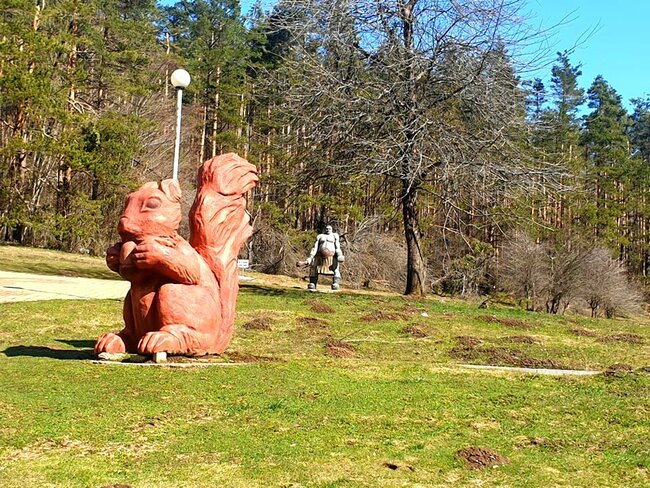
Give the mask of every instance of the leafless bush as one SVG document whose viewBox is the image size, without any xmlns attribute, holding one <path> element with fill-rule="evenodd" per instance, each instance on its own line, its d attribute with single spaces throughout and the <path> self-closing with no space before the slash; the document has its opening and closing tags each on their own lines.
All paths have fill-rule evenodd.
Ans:
<svg viewBox="0 0 650 488">
<path fill-rule="evenodd" d="M 405 246 L 393 237 L 373 231 L 371 227 L 360 226 L 356 231 L 343 236 L 341 240 L 345 260 L 341 268 L 343 283 L 353 287 L 375 287 L 380 286 L 398 290 L 404 286 L 406 253 Z M 280 229 L 262 222 L 255 225 L 255 230 L 249 246 L 249 257 L 254 270 L 271 274 L 283 274 L 293 276 L 306 276 L 309 271 L 305 268 L 296 267 L 296 263 L 305 259 L 313 245 L 314 233 L 294 233 L 290 235 Z"/>
<path fill-rule="evenodd" d="M 642 309 L 642 293 L 628 281 L 627 272 L 623 264 L 611 258 L 608 252 L 603 249 L 594 249 L 586 258 L 583 264 L 583 271 L 584 275 L 581 293 L 581 297 L 586 301 L 590 308 L 592 317 L 596 317 L 601 313 L 608 318 L 638 314 Z"/>
<path fill-rule="evenodd" d="M 504 288 L 512 292 L 525 303 L 526 309 L 534 310 L 544 280 L 545 268 L 542 257 L 546 252 L 546 246 L 536 243 L 528 236 L 524 234 L 517 234 L 503 247 L 500 270 L 500 279 Z"/>
<path fill-rule="evenodd" d="M 353 286 L 360 287 L 373 287 L 381 284 L 392 289 L 401 289 L 404 285 L 406 278 L 406 246 L 391 236 L 374 232 L 368 231 L 346 236 L 347 247 L 344 251 L 346 258 L 344 270 L 344 279 Z"/>
<path fill-rule="evenodd" d="M 577 240 L 569 240 L 552 244 L 548 242 L 535 242 L 527 235 L 519 234 L 512 237 L 503 249 L 499 274 L 501 286 L 523 301 L 529 310 L 544 310 L 549 313 L 563 313 L 571 304 L 574 309 L 579 309 L 583 303 L 587 303 L 594 317 L 601 313 L 608 317 L 635 313 L 641 310 L 642 296 L 628 281 L 626 271 L 622 264 L 611 258 L 607 250 L 586 245 Z"/>
<path fill-rule="evenodd" d="M 248 256 L 251 261 L 251 265 L 254 270 L 270 274 L 282 274 L 292 276 L 300 276 L 300 271 L 296 266 L 296 262 L 305 258 L 310 249 L 301 250 L 292 242 L 288 234 L 280 229 L 269 225 L 263 222 L 257 224 L 248 248 L 249 251 Z"/>
<path fill-rule="evenodd" d="M 464 296 L 473 296 L 492 293 L 494 285 L 493 272 L 494 256 L 494 249 L 492 245 L 475 238 L 469 239 L 461 234 L 452 232 L 433 232 L 430 236 L 427 255 L 428 263 L 427 275 L 432 277 L 428 285 L 432 292 Z"/>
<path fill-rule="evenodd" d="M 504 287 L 514 293 L 520 299 L 526 303 L 526 307 L 531 310 L 544 310 L 548 313 L 557 314 L 565 311 L 573 299 L 579 296 L 584 276 L 583 263 L 590 250 L 576 243 L 572 245 L 545 242 L 537 243 L 525 234 L 516 234 L 503 248 L 500 276 Z"/>
<path fill-rule="evenodd" d="M 550 246 L 546 246 L 547 253 L 542 255 L 544 272 L 540 290 L 546 312 L 554 314 L 563 313 L 574 298 L 579 298 L 584 284 L 585 272 L 584 263 L 590 251 L 580 246 L 571 247 L 566 245 Z"/>
</svg>

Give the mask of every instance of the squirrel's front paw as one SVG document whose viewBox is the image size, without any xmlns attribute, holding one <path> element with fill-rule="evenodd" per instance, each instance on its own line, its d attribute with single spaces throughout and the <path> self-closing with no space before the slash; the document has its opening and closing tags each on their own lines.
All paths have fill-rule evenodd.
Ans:
<svg viewBox="0 0 650 488">
<path fill-rule="evenodd" d="M 179 341 L 175 336 L 168 332 L 162 331 L 156 331 L 154 332 L 150 332 L 144 335 L 140 341 L 137 348 L 139 354 L 144 355 L 150 355 L 156 352 L 162 352 L 175 353 L 179 352 L 181 346 Z"/>
<path fill-rule="evenodd" d="M 131 255 L 133 260 L 133 264 L 139 269 L 152 269 L 174 260 L 173 255 L 175 248 L 175 243 L 172 239 L 162 238 L 150 238 L 137 245 L 134 249 Z"/>
<path fill-rule="evenodd" d="M 95 355 L 105 352 L 110 353 L 122 353 L 126 352 L 126 345 L 123 339 L 118 335 L 114 333 L 106 333 L 100 337 L 96 343 L 94 350 Z"/>
</svg>

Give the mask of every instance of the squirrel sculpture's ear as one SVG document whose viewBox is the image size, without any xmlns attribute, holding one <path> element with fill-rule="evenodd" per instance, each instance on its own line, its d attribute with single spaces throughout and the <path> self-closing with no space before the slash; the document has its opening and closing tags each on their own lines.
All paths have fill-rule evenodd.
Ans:
<svg viewBox="0 0 650 488">
<path fill-rule="evenodd" d="M 163 193 L 172 201 L 181 203 L 181 196 L 182 192 L 177 180 L 173 179 L 165 179 L 160 184 L 160 188 Z"/>
<path fill-rule="evenodd" d="M 146 182 L 148 183 L 144 183 L 140 188 L 141 189 L 149 189 L 147 188 L 158 189 L 159 187 L 159 186 L 157 182 Z"/>
</svg>

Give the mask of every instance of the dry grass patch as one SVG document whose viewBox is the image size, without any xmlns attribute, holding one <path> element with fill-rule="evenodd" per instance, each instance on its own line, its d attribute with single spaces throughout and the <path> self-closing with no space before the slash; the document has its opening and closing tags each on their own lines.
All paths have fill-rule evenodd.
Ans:
<svg viewBox="0 0 650 488">
<path fill-rule="evenodd" d="M 64 437 L 59 439 L 48 439 L 37 441 L 20 449 L 12 450 L 0 457 L 0 461 L 6 461 L 10 462 L 21 461 L 32 461 L 55 455 L 61 455 L 62 453 L 73 452 L 75 456 L 88 456 L 100 453 L 104 456 L 108 454 L 105 449 L 101 449 L 88 442 Z M 127 450 L 127 446 L 120 446 L 120 449 Z"/>
<path fill-rule="evenodd" d="M 490 323 L 502 325 L 508 327 L 522 329 L 527 330 L 533 328 L 533 325 L 525 321 L 520 319 L 510 318 L 503 318 L 497 317 L 493 315 L 483 315 L 476 317 L 479 320 L 484 321 Z"/>
<path fill-rule="evenodd" d="M 385 462 L 381 464 L 383 465 L 382 466 L 391 470 L 397 470 L 402 468 L 407 469 L 411 471 L 415 471 L 414 467 L 410 465 L 400 465 L 393 462 Z"/>
<path fill-rule="evenodd" d="M 543 437 L 530 437 L 525 435 L 523 436 L 518 436 L 513 439 L 515 444 L 518 449 L 531 448 L 536 448 L 534 447 L 545 449 L 556 450 L 564 446 L 561 441 L 548 439 Z"/>
<path fill-rule="evenodd" d="M 228 360 L 232 362 L 248 363 L 267 362 L 272 362 L 279 361 L 279 359 L 274 357 L 254 355 L 254 354 L 241 353 L 233 351 L 224 353 L 221 357 Z"/>
</svg>

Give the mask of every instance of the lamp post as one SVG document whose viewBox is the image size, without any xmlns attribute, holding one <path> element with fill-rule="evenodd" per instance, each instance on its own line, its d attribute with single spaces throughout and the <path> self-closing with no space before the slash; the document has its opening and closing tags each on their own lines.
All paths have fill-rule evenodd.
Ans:
<svg viewBox="0 0 650 488">
<path fill-rule="evenodd" d="M 172 178 L 178 180 L 180 145 L 181 123 L 182 97 L 183 89 L 187 87 L 190 84 L 191 78 L 188 72 L 183 69 L 176 69 L 171 75 L 170 81 L 177 91 L 176 116 L 176 133 L 174 154 L 173 167 L 173 173 Z"/>
</svg>

